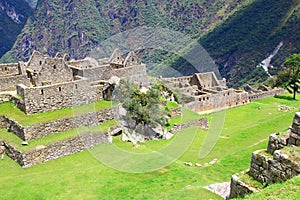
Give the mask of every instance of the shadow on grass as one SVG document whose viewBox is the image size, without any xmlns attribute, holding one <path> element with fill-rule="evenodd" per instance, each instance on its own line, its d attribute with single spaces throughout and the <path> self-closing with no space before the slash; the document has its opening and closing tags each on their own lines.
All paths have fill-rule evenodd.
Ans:
<svg viewBox="0 0 300 200">
<path fill-rule="evenodd" d="M 291 96 L 281 95 L 275 95 L 274 98 L 282 99 L 284 100 L 295 101 L 299 101 L 297 99 L 293 99 Z"/>
</svg>

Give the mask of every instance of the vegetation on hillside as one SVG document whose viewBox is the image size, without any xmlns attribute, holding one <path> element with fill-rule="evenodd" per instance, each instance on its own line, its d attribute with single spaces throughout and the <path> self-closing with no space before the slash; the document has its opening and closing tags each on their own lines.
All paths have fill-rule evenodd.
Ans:
<svg viewBox="0 0 300 200">
<path fill-rule="evenodd" d="M 220 72 L 229 82 L 232 86 L 238 86 L 246 82 L 250 84 L 260 81 L 266 80 L 269 76 L 260 68 L 255 68 L 259 63 L 270 55 L 277 45 L 282 41 L 283 45 L 278 55 L 274 57 L 272 64 L 276 67 L 271 73 L 275 74 L 288 55 L 299 52 L 300 50 L 300 20 L 300 0 L 255 0 L 253 3 L 241 9 L 230 17 L 223 23 L 218 26 L 199 40 L 203 46 L 211 55 L 219 66 Z"/>
<path fill-rule="evenodd" d="M 146 0 L 137 2 L 133 1 L 121 1 L 95 0 L 82 2 L 78 0 L 71 1 L 45 0 L 41 0 L 38 4 L 34 17 L 27 24 L 20 35 L 12 50 L 1 59 L 3 60 L 17 60 L 15 59 L 27 60 L 34 49 L 53 56 L 58 51 L 70 53 L 72 58 L 82 58 L 89 54 L 92 48 L 99 47 L 102 41 L 114 34 L 140 26 L 162 27 L 169 28 L 174 31 L 180 31 L 191 35 L 191 37 L 196 38 L 208 30 L 216 24 L 221 22 L 234 12 L 241 4 L 251 0 L 213 0 L 209 2 L 205 0 L 199 0 L 191 2 L 186 0 L 180 1 L 170 1 Z"/>
<path fill-rule="evenodd" d="M 17 37 L 20 33 L 26 22 L 28 17 L 32 15 L 33 15 L 33 11 L 31 7 L 27 4 L 25 0 L 5 0 L 0 2 L 0 57 L 4 54 L 11 49 L 16 40 Z"/>
</svg>

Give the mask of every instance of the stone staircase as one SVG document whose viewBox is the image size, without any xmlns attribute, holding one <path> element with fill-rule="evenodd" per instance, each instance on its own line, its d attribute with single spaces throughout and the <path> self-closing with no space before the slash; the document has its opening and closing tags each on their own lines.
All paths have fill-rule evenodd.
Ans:
<svg viewBox="0 0 300 200">
<path fill-rule="evenodd" d="M 253 152 L 251 161 L 250 170 L 237 174 L 233 175 L 231 179 L 230 192 L 229 199 L 238 197 L 242 197 L 247 194 L 257 191 L 271 184 L 285 181 L 295 176 L 299 175 L 300 171 L 300 112 L 297 112 L 293 120 L 293 124 L 286 133 L 278 133 L 270 135 L 269 140 L 268 146 L 267 150 L 260 150 Z"/>
</svg>

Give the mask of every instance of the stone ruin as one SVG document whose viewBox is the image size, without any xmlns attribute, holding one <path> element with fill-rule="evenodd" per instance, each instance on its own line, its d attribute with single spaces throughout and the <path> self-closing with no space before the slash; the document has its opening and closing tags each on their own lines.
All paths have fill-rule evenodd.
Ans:
<svg viewBox="0 0 300 200">
<path fill-rule="evenodd" d="M 116 49 L 109 59 L 104 59 L 96 60 L 92 58 L 86 58 L 82 60 L 72 60 L 66 55 L 57 54 L 54 58 L 45 56 L 37 51 L 33 53 L 28 62 L 24 63 L 4 64 L 0 64 L 0 96 L 3 97 L 1 101 L 10 94 L 15 93 L 10 99 L 16 106 L 27 114 L 44 112 L 86 104 L 98 101 L 104 98 L 109 99 L 111 94 L 110 93 L 109 87 L 105 87 L 110 79 L 115 76 L 122 78 L 127 78 L 138 83 L 148 83 L 146 67 L 135 54 L 134 52 L 130 52 L 127 57 L 123 59 L 120 50 Z"/>
<path fill-rule="evenodd" d="M 298 175 L 299 175 L 300 171 L 300 112 L 296 112 L 294 117 L 292 125 L 287 132 L 283 133 L 278 133 L 270 135 L 267 150 L 268 151 L 260 150 L 253 152 L 249 171 L 238 174 L 233 175 L 231 179 L 230 198 L 242 197 L 247 194 L 260 190 L 246 180 L 253 179 L 265 186 L 276 183 L 280 183 Z M 246 179 L 242 177 L 247 177 Z"/>
<path fill-rule="evenodd" d="M 178 77 L 174 78 L 164 78 L 162 79 L 172 88 L 179 90 L 182 96 L 183 106 L 192 110 L 196 112 L 211 111 L 220 109 L 229 108 L 235 106 L 246 104 L 254 100 L 268 97 L 273 96 L 284 93 L 284 89 L 273 89 L 265 87 L 259 87 L 258 90 L 245 90 L 247 91 L 232 89 L 227 87 L 225 79 L 218 80 L 214 72 L 209 72 L 205 73 L 197 73 L 191 76 Z"/>
<path fill-rule="evenodd" d="M 120 50 L 116 49 L 109 58 L 97 59 L 91 58 L 87 58 L 80 60 L 73 60 L 67 55 L 63 55 L 59 53 L 54 57 L 48 57 L 34 50 L 28 62 L 22 62 L 6 64 L 0 64 L 0 103 L 11 101 L 18 108 L 27 114 L 32 114 L 57 110 L 96 102 L 103 99 L 108 100 L 112 99 L 113 86 L 112 82 L 116 77 L 121 78 L 125 78 L 144 86 L 148 86 L 150 81 L 147 77 L 146 67 L 133 51 L 124 56 Z M 250 93 L 241 90 L 229 89 L 226 85 L 226 79 L 218 80 L 213 72 L 206 73 L 198 73 L 191 76 L 172 78 L 163 78 L 162 80 L 172 87 L 179 90 L 182 94 L 183 106 L 197 112 L 210 111 L 248 103 L 253 99 L 262 98 L 277 94 L 283 93 L 283 90 L 257 90 L 256 92 Z M 28 126 L 24 126 L 6 116 L 0 116 L 0 128 L 5 128 L 26 142 L 32 140 L 76 128 L 80 126 L 96 126 L 108 120 L 114 119 L 113 111 L 110 109 L 102 111 L 82 114 L 83 115 L 66 118 L 62 118 L 54 121 Z M 87 134 L 83 137 L 79 136 L 47 146 L 39 146 L 27 152 L 22 152 L 4 141 L 4 145 L 7 150 L 7 154 L 21 165 L 27 167 L 43 162 L 81 151 L 92 147 L 97 144 L 112 142 L 110 133 L 102 133 L 100 134 Z M 189 126 L 197 124 L 203 128 L 208 125 L 204 118 L 186 125 Z M 185 125 L 179 125 L 174 127 L 172 134 L 185 126 Z M 171 137 L 168 134 L 166 138 Z"/>
</svg>

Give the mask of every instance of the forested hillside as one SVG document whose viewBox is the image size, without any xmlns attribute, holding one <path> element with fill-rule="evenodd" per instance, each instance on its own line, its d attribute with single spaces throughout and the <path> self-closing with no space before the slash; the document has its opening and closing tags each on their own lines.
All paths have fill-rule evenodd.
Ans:
<svg viewBox="0 0 300 200">
<path fill-rule="evenodd" d="M 222 24 L 200 39 L 200 42 L 218 64 L 222 75 L 226 77 L 232 85 L 238 86 L 247 81 L 251 83 L 264 80 L 268 77 L 262 68 L 256 67 L 260 62 L 269 56 L 280 42 L 283 42 L 283 45 L 271 62 L 275 68 L 271 70 L 271 74 L 276 74 L 276 72 L 285 59 L 291 54 L 300 52 L 300 0 L 256 0 L 255 2 L 237 12 Z"/>
<path fill-rule="evenodd" d="M 11 49 L 18 35 L 21 31 L 26 22 L 27 18 L 33 14 L 33 10 L 32 9 L 25 0 L 1 0 L 0 3 L 0 57 L 5 53 Z"/>
<path fill-rule="evenodd" d="M 9 62 L 19 60 L 27 60 L 34 50 L 38 50 L 53 57 L 58 51 L 70 54 L 72 58 L 82 58 L 90 54 L 90 50 L 100 46 L 103 41 L 115 34 L 140 26 L 161 27 L 184 33 L 197 40 L 207 50 L 218 66 L 222 76 L 226 78 L 231 86 L 240 86 L 246 82 L 254 84 L 268 78 L 267 73 L 261 68 L 256 67 L 273 52 L 276 47 L 281 44 L 278 53 L 270 60 L 275 69 L 270 68 L 270 74 L 275 74 L 287 56 L 291 54 L 300 52 L 300 5 L 300 0 L 196 0 L 192 1 L 164 0 L 126 0 L 120 1 L 98 0 L 87 1 L 83 0 L 67 0 L 63 1 L 55 0 L 26 0 L 33 7 L 37 3 L 35 13 L 27 22 L 21 33 L 18 37 L 12 49 L 1 58 L 0 62 Z M 161 61 L 171 66 L 182 74 L 187 75 L 193 72 L 192 67 L 185 61 L 168 52 L 156 51 L 147 51 L 147 56 L 143 56 L 144 61 L 156 62 Z M 17 26 L 13 22 L 0 27 Z M 16 37 L 18 31 L 14 30 L 10 37 Z M 6 34 L 0 33 L 2 41 L 10 41 L 2 38 Z M 0 31 L 7 30 L 2 28 Z"/>
<path fill-rule="evenodd" d="M 74 58 L 81 58 L 89 54 L 90 50 L 98 45 L 102 41 L 116 33 L 136 27 L 145 25 L 155 27 L 155 26 L 164 27 L 190 34 L 192 37 L 197 38 L 205 32 L 224 20 L 238 8 L 239 8 L 242 2 L 249 2 L 249 0 L 200 0 L 191 2 L 186 0 L 180 1 L 154 0 L 132 1 L 134 0 L 120 1 L 98 0 L 87 1 L 79 0 L 68 0 L 64 1 L 54 0 L 39 0 L 34 17 L 28 22 L 22 32 L 19 36 L 12 50 L 2 60 L 10 61 L 18 59 L 26 60 L 34 49 L 53 56 L 58 51 L 69 53 Z"/>
</svg>

